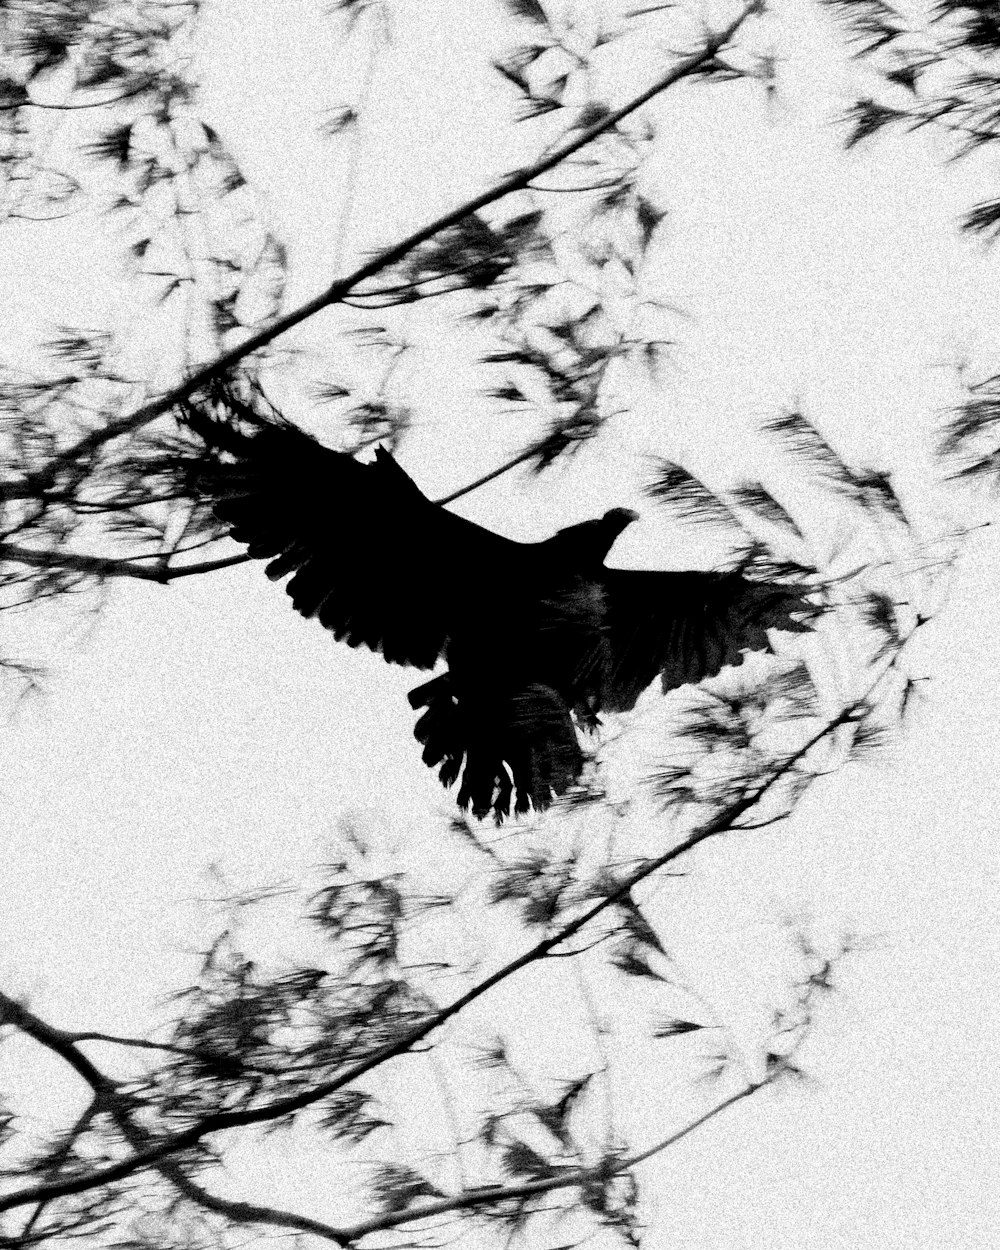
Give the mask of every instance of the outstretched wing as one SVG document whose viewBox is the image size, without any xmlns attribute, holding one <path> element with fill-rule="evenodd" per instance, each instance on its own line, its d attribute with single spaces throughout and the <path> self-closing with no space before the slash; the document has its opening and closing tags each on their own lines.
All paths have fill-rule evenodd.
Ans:
<svg viewBox="0 0 1000 1250">
<path fill-rule="evenodd" d="M 197 488 L 214 502 L 214 512 L 253 558 L 268 559 L 267 574 L 274 581 L 292 573 L 285 589 L 302 616 L 315 617 L 340 640 L 381 653 L 388 662 L 432 668 L 475 596 L 475 585 L 487 570 L 501 587 L 516 570 L 522 545 L 486 530 L 431 503 L 387 452 L 379 448 L 374 461 L 366 464 L 327 448 L 290 423 L 241 410 L 241 423 L 216 420 L 197 407 L 189 407 L 185 419 L 211 450 L 209 461 L 197 475 Z"/>
<path fill-rule="evenodd" d="M 624 711 L 633 707 L 640 694 L 659 676 L 663 692 L 716 675 L 725 666 L 742 664 L 744 651 L 771 651 L 767 629 L 803 632 L 811 627 L 791 614 L 813 616 L 814 608 L 792 588 L 775 583 L 752 582 L 734 573 L 633 571 L 605 569 L 605 621 L 600 706 L 605 711 Z"/>
</svg>

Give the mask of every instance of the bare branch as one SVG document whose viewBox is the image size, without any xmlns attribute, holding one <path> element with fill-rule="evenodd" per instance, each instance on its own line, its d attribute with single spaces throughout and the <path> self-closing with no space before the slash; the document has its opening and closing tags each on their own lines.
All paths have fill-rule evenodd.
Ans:
<svg viewBox="0 0 1000 1250">
<path fill-rule="evenodd" d="M 530 448 L 520 453 L 497 468 L 447 495 L 434 501 L 439 505 L 446 505 L 471 492 L 509 471 L 518 465 L 532 459 L 535 454 L 534 448 Z"/>
<path fill-rule="evenodd" d="M 41 568 L 64 568 L 101 577 L 124 577 L 164 584 L 182 577 L 206 573 L 246 562 L 251 558 L 244 553 L 191 565 L 172 567 L 164 564 L 162 555 L 154 555 L 130 559 L 101 557 L 60 551 L 50 552 L 36 550 L 5 542 L 0 542 L 0 559 Z M 157 564 L 140 564 L 138 560 L 154 560 Z"/>
<path fill-rule="evenodd" d="M 633 887 L 706 840 L 732 827 L 741 814 L 759 802 L 814 746 L 842 725 L 855 719 L 861 704 L 856 701 L 827 723 L 774 769 L 768 778 L 742 796 L 663 855 L 647 861 L 583 913 L 480 982 L 450 1004 L 431 1015 L 420 1025 L 346 1069 L 341 1075 L 307 1090 L 256 1108 L 210 1114 L 188 1128 L 137 1150 L 128 1158 L 79 1178 L 23 1189 L 0 1199 L 0 1211 L 116 1181 L 187 1149 L 215 1132 L 275 1120 L 315 1103 L 395 1057 L 401 1055 L 494 987 L 524 968 L 540 960 L 625 896 Z M 64 1034 L 52 1031 L 62 1049 L 76 1053 Z M 0 996 L 0 1004 L 10 1001 Z"/>
<path fill-rule="evenodd" d="M 720 32 L 707 36 L 703 47 L 678 63 L 673 68 L 619 109 L 614 110 L 531 166 L 514 172 L 486 191 L 440 217 L 373 257 L 348 276 L 334 282 L 322 293 L 247 337 L 244 341 L 193 372 L 184 382 L 132 413 L 87 434 L 55 457 L 43 472 L 4 487 L 4 496 L 10 499 L 30 497 L 50 484 L 58 468 L 88 455 L 101 444 L 145 426 L 255 352 L 324 309 L 339 302 L 352 293 L 360 283 L 401 260 L 421 244 L 492 203 L 527 187 L 529 183 L 617 126 L 617 124 L 684 77 L 695 75 L 710 63 L 749 18 L 762 10 L 762 0 L 750 0 L 737 18 Z"/>
</svg>

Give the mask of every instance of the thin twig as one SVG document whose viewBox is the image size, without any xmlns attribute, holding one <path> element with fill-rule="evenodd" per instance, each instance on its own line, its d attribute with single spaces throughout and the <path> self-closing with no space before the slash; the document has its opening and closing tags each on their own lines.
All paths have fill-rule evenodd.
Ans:
<svg viewBox="0 0 1000 1250">
<path fill-rule="evenodd" d="M 766 780 L 662 855 L 643 864 L 586 911 L 471 988 L 452 1003 L 429 1016 L 424 1022 L 346 1069 L 341 1075 L 301 1092 L 255 1108 L 210 1114 L 186 1129 L 167 1136 L 112 1165 L 95 1169 L 87 1176 L 27 1188 L 0 1198 L 0 1211 L 52 1197 L 79 1192 L 123 1178 L 197 1144 L 203 1138 L 220 1131 L 275 1120 L 316 1103 L 389 1060 L 403 1054 L 473 1002 L 523 968 L 543 958 L 618 901 L 638 883 L 709 838 L 730 828 L 742 813 L 754 805 L 817 744 L 842 725 L 855 719 L 863 701 L 855 701 L 808 739 L 798 750 L 781 762 Z M 50 1030 L 63 1046 L 68 1046 L 65 1034 Z M 0 994 L 0 1005 L 8 1001 Z"/>
<path fill-rule="evenodd" d="M 101 557 L 60 551 L 46 552 L 5 542 L 0 544 L 0 559 L 42 568 L 65 568 L 102 577 L 124 577 L 164 584 L 182 577 L 205 573 L 247 562 L 251 557 L 244 553 L 191 565 L 176 567 L 164 566 L 160 555 L 137 556 L 133 559 Z M 138 560 L 158 560 L 159 564 L 139 564 Z"/>
<path fill-rule="evenodd" d="M 531 448 L 520 453 L 497 468 L 445 496 L 434 501 L 441 506 L 448 504 L 493 480 L 536 455 L 536 449 Z"/>
<path fill-rule="evenodd" d="M 607 132 L 666 89 L 711 62 L 750 16 L 762 10 L 762 0 L 750 0 L 736 19 L 718 33 L 707 36 L 703 48 L 683 59 L 644 91 L 531 166 L 515 171 L 481 194 L 446 213 L 370 259 L 352 273 L 333 282 L 325 291 L 250 335 L 245 340 L 196 370 L 183 382 L 132 413 L 89 433 L 54 458 L 42 473 L 27 476 L 23 482 L 4 487 L 7 499 L 31 497 L 40 488 L 51 484 L 59 467 L 84 457 L 104 443 L 146 425 L 262 347 L 351 293 L 358 284 L 391 266 L 437 234 L 487 206 L 519 190 Z"/>
</svg>

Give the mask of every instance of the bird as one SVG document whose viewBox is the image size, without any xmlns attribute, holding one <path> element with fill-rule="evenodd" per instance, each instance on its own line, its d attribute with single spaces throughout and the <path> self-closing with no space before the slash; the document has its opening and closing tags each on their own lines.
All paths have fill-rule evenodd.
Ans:
<svg viewBox="0 0 1000 1250">
<path fill-rule="evenodd" d="M 744 652 L 771 651 L 768 629 L 798 632 L 809 628 L 810 606 L 798 588 L 782 582 L 751 580 L 736 572 L 609 569 L 604 562 L 615 541 L 639 514 L 620 506 L 534 543 L 516 541 L 484 528 L 429 499 L 383 446 L 369 463 L 330 448 L 276 412 L 217 389 L 210 404 L 186 400 L 181 416 L 200 441 L 192 485 L 250 559 L 267 559 L 266 574 L 273 582 L 284 579 L 293 607 L 352 648 L 367 647 L 390 663 L 430 671 L 443 661 L 447 668 L 409 692 L 409 704 L 420 714 L 413 729 L 424 759 L 447 789 L 458 783 L 457 804 L 477 818 L 503 819 L 545 809 L 580 783 L 585 761 L 580 735 L 599 726 L 601 714 L 627 712 L 657 678 L 664 693 L 743 663 Z"/>
</svg>

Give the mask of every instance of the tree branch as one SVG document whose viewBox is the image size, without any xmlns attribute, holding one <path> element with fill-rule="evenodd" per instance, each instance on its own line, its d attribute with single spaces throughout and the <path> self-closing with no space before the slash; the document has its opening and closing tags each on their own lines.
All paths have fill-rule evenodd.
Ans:
<svg viewBox="0 0 1000 1250">
<path fill-rule="evenodd" d="M 491 1187 L 413 1206 L 401 1212 L 375 1217 L 344 1228 L 341 1232 L 346 1241 L 353 1241 L 374 1232 L 461 1209 L 529 1197 L 569 1187 L 581 1186 L 622 1174 L 677 1142 L 725 1110 L 776 1081 L 785 1069 L 779 1066 L 760 1081 L 749 1084 L 713 1107 L 667 1138 L 641 1153 L 614 1162 L 604 1161 L 593 1167 L 567 1168 L 563 1174 L 517 1185 Z"/>
<path fill-rule="evenodd" d="M 157 1166 L 168 1156 L 187 1149 L 213 1133 L 277 1119 L 321 1100 L 394 1057 L 404 1053 L 474 1001 L 523 968 L 543 958 L 627 894 L 635 885 L 704 841 L 730 828 L 742 813 L 753 806 L 816 745 L 842 725 L 854 719 L 863 701 L 855 701 L 808 739 L 806 743 L 780 763 L 763 783 L 729 806 L 674 847 L 632 872 L 614 889 L 572 921 L 478 983 L 452 1003 L 429 1016 L 423 1023 L 351 1066 L 340 1075 L 300 1093 L 282 1098 L 260 1107 L 208 1115 L 195 1124 L 138 1150 L 129 1158 L 79 1177 L 21 1190 L 0 1199 L 0 1211 L 52 1197 L 79 1192 L 123 1178 L 149 1166 Z M 62 1046 L 70 1048 L 65 1035 L 51 1030 Z M 9 1000 L 0 994 L 0 1007 Z"/>
<path fill-rule="evenodd" d="M 497 468 L 477 479 L 459 488 L 448 495 L 433 501 L 440 506 L 448 504 L 488 483 L 522 463 L 532 458 L 536 453 L 536 448 L 531 448 L 520 453 Z"/>
<path fill-rule="evenodd" d="M 605 1161 L 593 1167 L 567 1168 L 558 1175 L 518 1185 L 487 1187 L 421 1204 L 339 1229 L 311 1218 L 265 1206 L 217 1197 L 187 1176 L 176 1162 L 162 1158 L 154 1165 L 168 1181 L 192 1201 L 239 1223 L 293 1228 L 345 1246 L 371 1233 L 457 1210 L 518 1199 L 603 1180 L 624 1173 L 672 1145 L 730 1107 L 777 1080 L 787 1069 L 778 1063 L 761 1081 L 751 1082 L 651 1148 L 614 1162 Z M 3 1018 L 55 1052 L 79 1071 L 81 1061 L 91 1074 L 85 1078 L 99 1094 L 100 1101 L 132 1144 L 147 1136 L 128 1116 L 111 1080 L 97 1072 L 66 1039 L 73 1036 L 48 1024 L 0 991 L 0 1008 Z M 121 1164 L 84 1177 L 64 1182 L 53 1182 L 0 1199 L 0 1211 L 30 1202 L 42 1203 L 122 1178 Z"/>
<path fill-rule="evenodd" d="M 161 1175 L 193 1203 L 221 1215 L 238 1224 L 261 1224 L 307 1232 L 345 1247 L 350 1240 L 342 1231 L 320 1221 L 292 1212 L 237 1200 L 224 1199 L 213 1194 L 191 1179 L 174 1160 L 164 1160 L 156 1166 Z"/>
<path fill-rule="evenodd" d="M 214 560 L 176 567 L 164 566 L 161 556 L 140 556 L 133 560 L 101 557 L 67 552 L 47 552 L 0 541 L 0 559 L 42 568 L 65 568 L 102 577 L 125 577 L 165 584 L 179 578 L 205 573 L 247 562 L 250 558 L 245 552 Z M 159 564 L 139 564 L 137 560 L 162 561 Z"/>
<path fill-rule="evenodd" d="M 0 1025 L 12 1025 L 55 1053 L 77 1072 L 92 1090 L 99 1101 L 114 1090 L 116 1083 L 106 1076 L 84 1055 L 74 1046 L 72 1034 L 49 1025 L 14 999 L 0 991 Z"/>
<path fill-rule="evenodd" d="M 53 1027 L 0 990 L 0 1023 L 13 1025 L 56 1054 L 77 1071 L 94 1091 L 95 1098 L 77 1122 L 77 1130 L 86 1125 L 99 1110 L 109 1114 L 134 1150 L 142 1150 L 149 1142 L 149 1133 L 133 1121 L 126 1101 L 117 1091 L 116 1084 L 78 1050 L 76 1043 L 83 1039 L 123 1042 L 133 1045 L 144 1045 L 139 1039 L 120 1039 L 101 1034 L 76 1034 Z M 175 1159 L 160 1158 L 153 1166 L 172 1184 L 189 1199 L 238 1223 L 262 1223 L 309 1232 L 342 1245 L 346 1242 L 339 1232 L 327 1224 L 290 1212 L 215 1196 L 189 1178 Z M 35 1197 L 25 1201 L 37 1201 L 39 1210 L 54 1198 L 96 1187 L 92 1173 L 83 1178 L 85 1185 L 57 1181 L 35 1186 Z M 97 1184 L 110 1183 L 105 1178 Z M 0 1199 L 0 1209 L 7 1208 Z M 31 1223 L 39 1216 L 36 1210 Z"/>
<path fill-rule="evenodd" d="M 21 101 L 0 105 L 0 112 L 13 111 L 23 108 L 35 108 L 47 111 L 76 111 L 88 109 L 103 108 L 133 97 L 145 90 L 159 78 L 159 72 L 151 72 L 143 77 L 138 84 L 116 95 L 97 101 L 78 103 L 47 103 L 36 100 L 27 95 Z M 81 90 L 77 85 L 73 90 Z"/>
<path fill-rule="evenodd" d="M 509 175 L 484 192 L 438 218 L 372 258 L 349 275 L 332 283 L 325 291 L 256 332 L 209 363 L 195 370 L 184 382 L 132 413 L 89 433 L 55 457 L 43 472 L 3 487 L 2 495 L 11 499 L 29 497 L 52 482 L 59 467 L 84 457 L 103 443 L 129 433 L 154 420 L 238 362 L 326 308 L 343 300 L 358 284 L 404 258 L 418 246 L 477 211 L 518 190 L 526 188 L 528 184 L 610 130 L 665 89 L 711 62 L 750 16 L 763 10 L 763 0 L 749 0 L 740 15 L 721 31 L 707 36 L 703 48 L 682 60 L 648 88 L 532 165 Z"/>
</svg>

